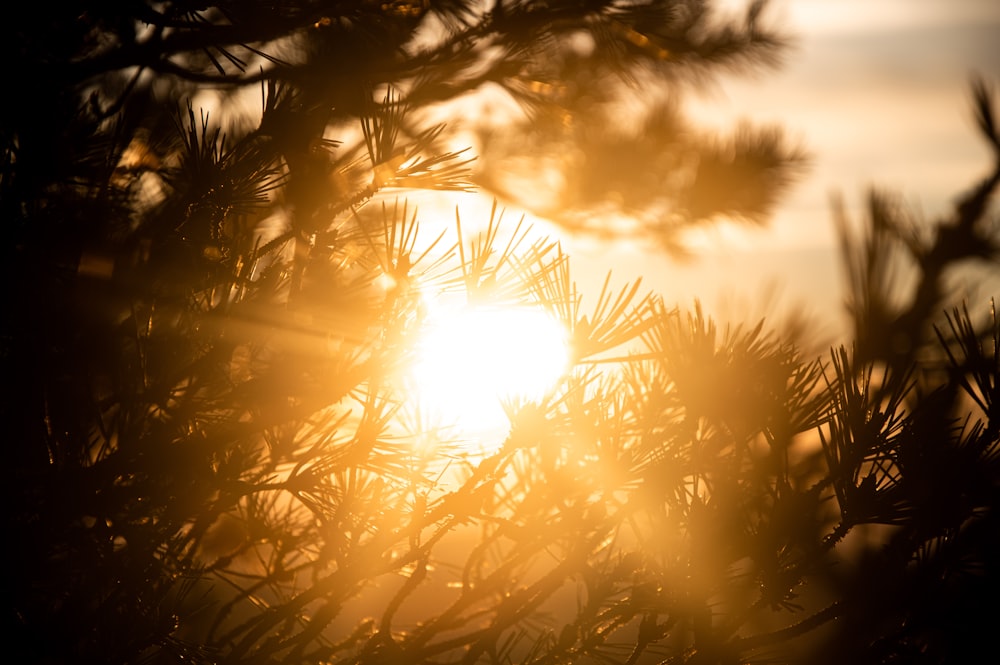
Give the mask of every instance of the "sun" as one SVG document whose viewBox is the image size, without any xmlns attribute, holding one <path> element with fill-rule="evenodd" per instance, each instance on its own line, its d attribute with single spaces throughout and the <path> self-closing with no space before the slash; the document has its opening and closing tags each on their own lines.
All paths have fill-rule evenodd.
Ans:
<svg viewBox="0 0 1000 665">
<path fill-rule="evenodd" d="M 458 306 L 438 306 L 432 310 L 416 344 L 414 361 L 410 369 L 408 382 L 421 409 L 439 421 L 449 423 L 465 436 L 493 436 L 505 434 L 509 424 L 502 407 L 504 399 L 540 399 L 566 371 L 569 363 L 566 328 L 541 308 L 527 306 L 462 304 Z"/>
</svg>

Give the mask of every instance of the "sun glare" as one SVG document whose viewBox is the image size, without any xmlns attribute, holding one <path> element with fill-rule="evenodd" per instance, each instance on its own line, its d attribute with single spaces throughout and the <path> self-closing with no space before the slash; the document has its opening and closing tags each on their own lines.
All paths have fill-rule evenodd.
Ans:
<svg viewBox="0 0 1000 665">
<path fill-rule="evenodd" d="M 467 306 L 442 308 L 432 313 L 417 345 L 417 356 L 411 371 L 411 376 L 420 408 L 442 422 L 451 423 L 462 436 L 493 436 L 506 431 L 508 423 L 501 404 L 504 399 L 539 399 L 566 370 L 569 358 L 565 328 L 545 312 L 535 308 L 511 306 Z"/>
</svg>

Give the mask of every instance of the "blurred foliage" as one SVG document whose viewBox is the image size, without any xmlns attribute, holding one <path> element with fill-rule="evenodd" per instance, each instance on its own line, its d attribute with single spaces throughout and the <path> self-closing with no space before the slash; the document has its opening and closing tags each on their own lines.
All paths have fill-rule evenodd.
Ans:
<svg viewBox="0 0 1000 665">
<path fill-rule="evenodd" d="M 1000 163 L 928 234 L 915 229 L 878 193 L 861 238 L 841 224 L 855 342 L 807 359 L 780 333 L 760 323 L 722 328 L 701 311 L 672 308 L 636 283 L 606 286 L 586 309 L 558 241 L 527 241 L 520 227 L 505 241 L 496 210 L 479 233 L 422 229 L 412 208 L 391 198 L 404 188 L 466 190 L 477 178 L 466 154 L 449 148 L 445 129 L 409 120 L 424 108 L 491 83 L 513 93 L 539 123 L 561 115 L 584 155 L 631 150 L 665 178 L 694 150 L 697 178 L 647 199 L 646 184 L 617 190 L 629 206 L 662 205 L 695 222 L 720 214 L 760 218 L 786 179 L 764 173 L 782 161 L 775 135 L 746 130 L 713 151 L 647 146 L 633 136 L 585 135 L 595 106 L 563 104 L 548 86 L 575 80 L 567 67 L 635 83 L 697 81 L 714 69 L 772 61 L 781 42 L 759 27 L 760 4 L 738 26 L 714 21 L 703 2 L 496 2 L 485 13 L 469 2 L 106 3 L 99 9 L 26 5 L 21 24 L 4 24 L 3 57 L 11 89 L 36 91 L 0 104 L 0 206 L 5 224 L 2 417 L 9 446 L 8 592 L 4 612 L 9 656 L 21 662 L 201 663 L 956 662 L 990 652 L 1000 556 L 997 386 L 1000 334 L 995 312 L 946 301 L 947 276 L 958 264 L 996 258 L 996 227 L 987 205 L 1000 180 Z M 530 303 L 551 312 L 569 331 L 574 366 L 542 399 L 506 402 L 511 429 L 500 447 L 480 457 L 431 429 L 400 428 L 408 398 L 393 379 L 409 360 L 426 314 L 421 294 L 437 290 L 481 301 Z M 202 90 L 260 85 L 257 120 L 225 126 L 185 100 Z M 980 131 L 1000 158 L 990 91 L 978 82 L 973 91 Z M 583 214 L 602 201 L 583 175 L 570 189 Z M 556 150 L 566 136 L 545 133 L 526 152 Z M 649 119 L 666 138 L 675 117 L 661 107 Z M 567 57 L 583 31 L 593 44 Z M 891 277 L 907 261 L 916 279 Z"/>
<path fill-rule="evenodd" d="M 682 231 L 722 220 L 763 224 L 806 163 L 807 157 L 801 149 L 787 146 L 780 129 L 740 126 L 728 137 L 709 136 L 685 123 L 673 99 L 650 100 L 631 113 L 619 104 L 583 103 L 571 112 L 560 107 L 555 116 L 530 117 L 520 124 L 480 129 L 480 166 L 475 183 L 569 230 L 605 239 L 628 236 L 658 244 L 676 256 L 686 256 Z M 600 80 L 577 81 L 582 89 L 601 88 Z"/>
</svg>

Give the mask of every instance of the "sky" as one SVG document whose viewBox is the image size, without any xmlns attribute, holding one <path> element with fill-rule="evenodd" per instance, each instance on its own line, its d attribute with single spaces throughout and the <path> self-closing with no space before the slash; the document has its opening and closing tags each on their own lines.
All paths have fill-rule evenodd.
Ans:
<svg viewBox="0 0 1000 665">
<path fill-rule="evenodd" d="M 770 224 L 763 229 L 723 226 L 690 239 L 696 258 L 682 266 L 643 246 L 570 243 L 577 274 L 613 271 L 624 279 L 639 276 L 670 303 L 690 304 L 696 297 L 719 316 L 745 317 L 769 314 L 763 305 L 788 306 L 817 318 L 835 338 L 839 334 L 843 300 L 831 204 L 832 196 L 841 196 L 853 222 L 861 222 L 860 207 L 871 185 L 900 194 L 909 206 L 930 221 L 944 216 L 957 195 L 984 176 L 991 165 L 989 152 L 975 130 L 969 91 L 970 76 L 978 73 L 994 86 L 1000 100 L 1000 0 L 772 0 L 764 17 L 793 37 L 795 43 L 782 67 L 753 76 L 727 79 L 692 101 L 689 118 L 698 125 L 727 129 L 740 119 L 782 126 L 791 140 L 809 152 L 812 166 L 782 202 Z M 721 5 L 743 6 L 744 2 L 729 1 Z"/>
</svg>

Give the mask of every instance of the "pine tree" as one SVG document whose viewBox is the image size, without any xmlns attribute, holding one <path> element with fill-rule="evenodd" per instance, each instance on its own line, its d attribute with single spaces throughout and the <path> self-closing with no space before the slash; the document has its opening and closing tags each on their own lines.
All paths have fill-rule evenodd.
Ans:
<svg viewBox="0 0 1000 665">
<path fill-rule="evenodd" d="M 951 265 L 995 252 L 986 213 L 1000 170 L 994 171 L 926 241 L 914 235 L 873 196 L 871 235 L 860 244 L 843 235 L 852 277 L 857 346 L 811 360 L 763 323 L 722 329 L 699 310 L 681 312 L 635 283 L 606 287 L 585 311 L 558 241 L 534 241 L 495 212 L 472 237 L 459 214 L 454 245 L 438 220 L 422 220 L 400 194 L 409 189 L 500 189 L 422 115 L 436 104 L 493 85 L 517 99 L 535 124 L 519 131 L 534 156 L 572 141 L 587 159 L 639 150 L 658 190 L 594 189 L 601 170 L 580 172 L 566 226 L 602 233 L 589 210 L 630 214 L 669 247 L 678 228 L 724 215 L 761 220 L 799 161 L 771 130 L 740 130 L 730 144 L 668 142 L 681 123 L 666 101 L 649 114 L 657 146 L 583 131 L 608 108 L 576 94 L 618 95 L 627 83 L 678 89 L 719 68 L 768 63 L 782 43 L 759 25 L 759 3 L 738 26 L 717 22 L 704 2 L 496 2 L 442 2 L 118 3 L 99 9 L 37 7 L 2 39 L 10 89 L 39 91 L 3 104 L 0 198 L 5 223 L 2 417 L 11 447 L 8 635 L 11 655 L 30 662 L 380 663 L 866 661 L 948 662 L 984 647 L 993 614 L 978 611 L 996 594 L 997 323 L 979 327 L 962 307 L 934 326 Z M 410 396 L 398 383 L 426 317 L 423 296 L 434 290 L 501 304 L 530 303 L 557 318 L 571 337 L 572 367 L 544 397 L 506 402 L 511 428 L 501 447 L 479 458 L 431 428 L 400 429 Z M 205 89 L 231 95 L 260 90 L 257 116 L 224 125 L 189 101 Z M 920 272 L 908 305 L 892 310 L 884 275 L 907 251 Z M 988 91 L 975 91 L 982 133 L 1000 154 Z M 705 166 L 682 186 L 666 187 L 687 155 Z M 493 144 L 483 162 L 511 159 L 513 147 Z"/>
</svg>

